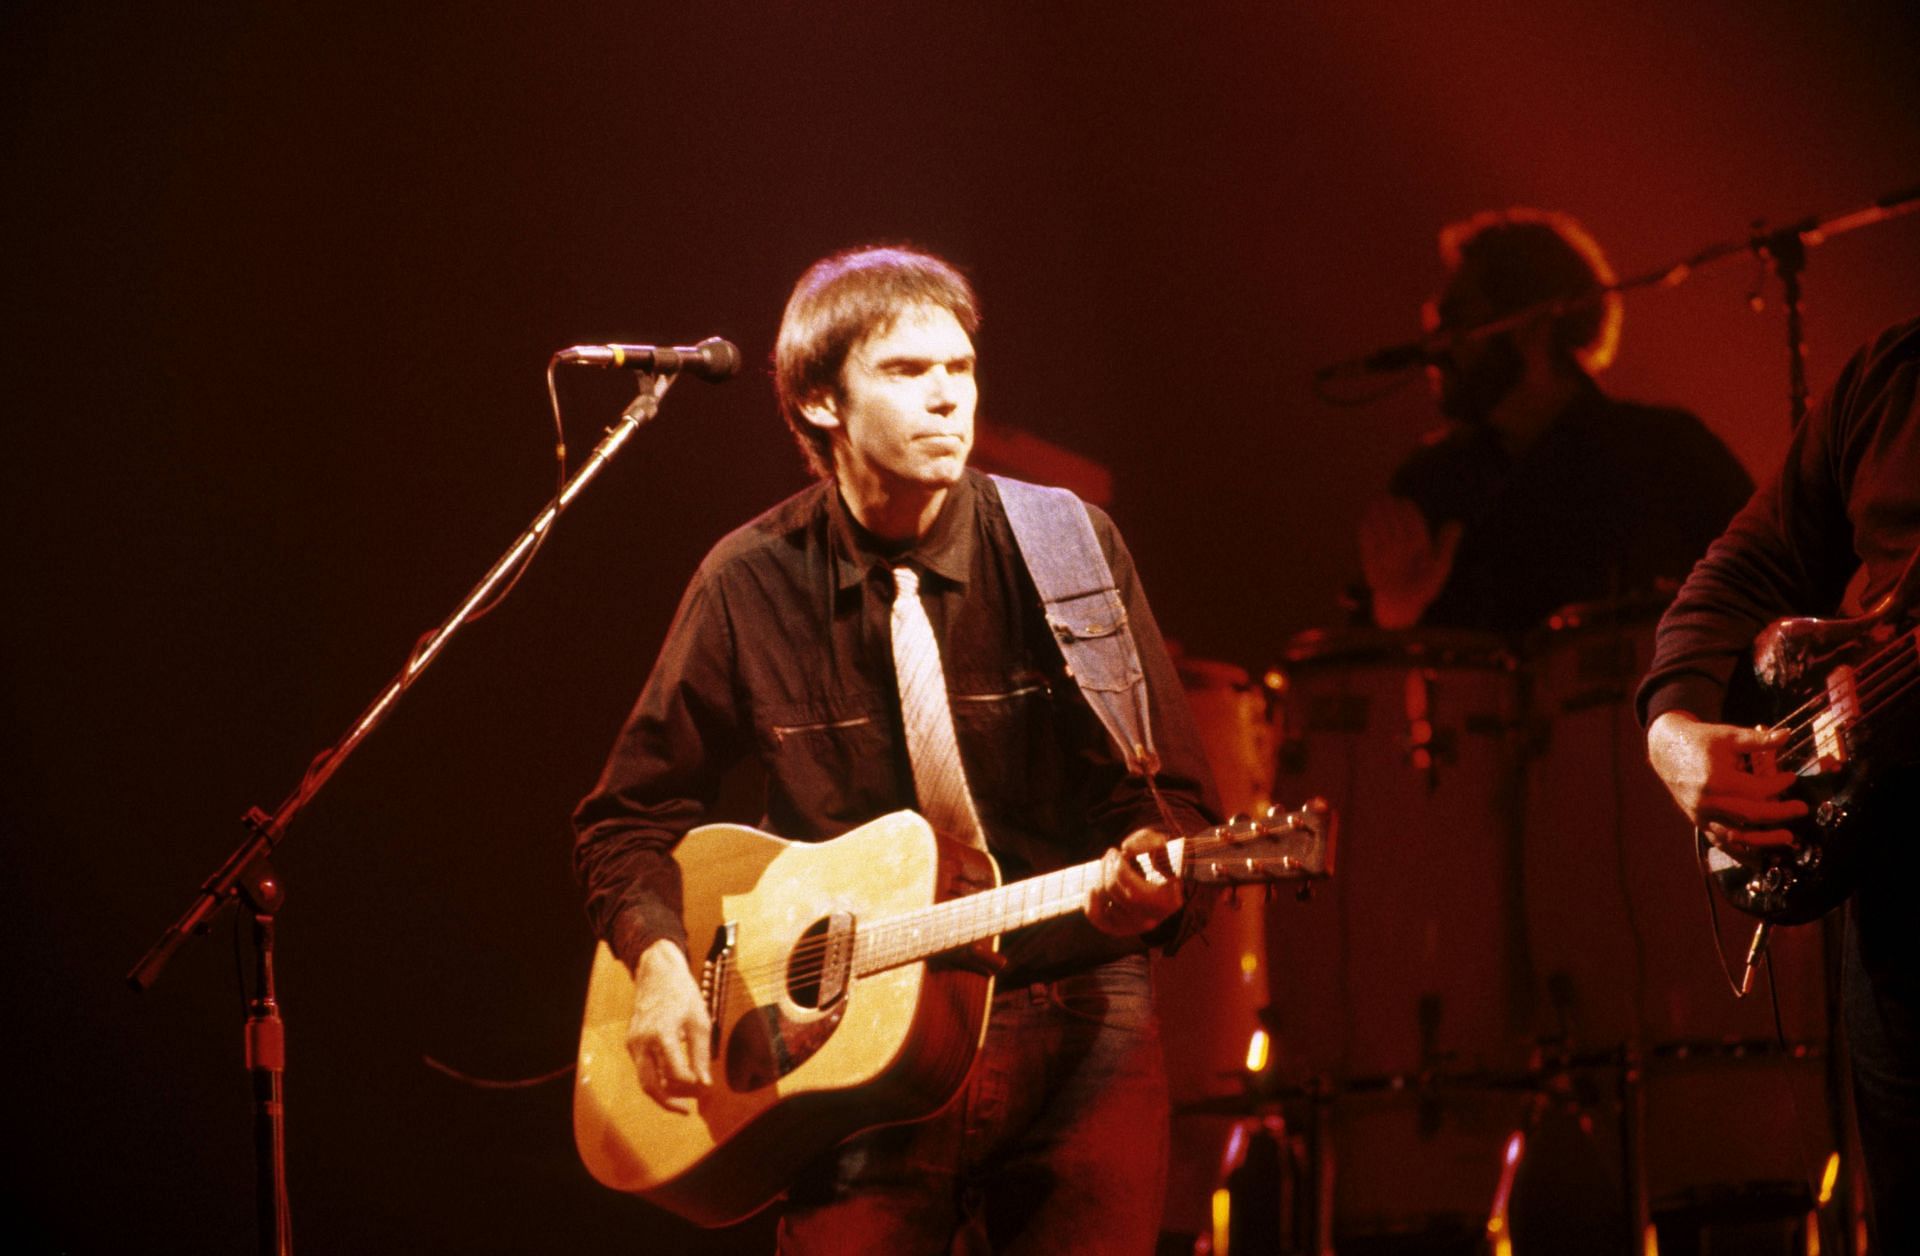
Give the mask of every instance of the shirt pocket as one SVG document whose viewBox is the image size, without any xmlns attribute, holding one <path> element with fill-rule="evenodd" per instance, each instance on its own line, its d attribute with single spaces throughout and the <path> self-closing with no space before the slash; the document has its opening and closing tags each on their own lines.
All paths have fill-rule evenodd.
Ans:
<svg viewBox="0 0 1920 1256">
<path fill-rule="evenodd" d="M 950 705 L 976 805 L 986 817 L 1012 820 L 1018 828 L 1050 828 L 1061 799 L 1063 774 L 1056 732 L 1052 682 L 1040 673 L 1020 673 L 989 688 L 973 683 L 963 692 L 950 693 Z"/>
<path fill-rule="evenodd" d="M 838 701 L 768 707 L 755 718 L 760 755 L 768 770 L 768 820 L 781 836 L 802 839 L 829 836 L 912 803 L 911 794 L 901 797 L 891 712 L 876 695 Z"/>
</svg>

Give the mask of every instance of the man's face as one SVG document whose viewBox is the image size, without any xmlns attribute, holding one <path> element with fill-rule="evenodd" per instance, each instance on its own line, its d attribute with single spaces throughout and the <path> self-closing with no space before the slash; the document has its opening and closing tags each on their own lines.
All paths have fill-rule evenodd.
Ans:
<svg viewBox="0 0 1920 1256">
<path fill-rule="evenodd" d="M 1525 364 L 1511 331 L 1483 339 L 1463 341 L 1451 349 L 1429 369 L 1429 377 L 1441 411 L 1447 418 L 1466 423 L 1485 422 L 1496 406 L 1520 380 Z M 1494 320 L 1497 312 L 1483 292 L 1477 276 L 1467 267 L 1455 272 L 1440 297 L 1424 310 L 1429 331 L 1465 330 Z"/>
<path fill-rule="evenodd" d="M 803 410 L 809 421 L 838 432 L 834 440 L 836 470 L 840 475 L 887 492 L 942 489 L 959 481 L 972 449 L 977 393 L 973 342 L 951 312 L 940 306 L 918 305 L 903 310 L 890 325 L 879 328 L 855 345 L 843 366 L 840 396 L 828 397 Z"/>
</svg>

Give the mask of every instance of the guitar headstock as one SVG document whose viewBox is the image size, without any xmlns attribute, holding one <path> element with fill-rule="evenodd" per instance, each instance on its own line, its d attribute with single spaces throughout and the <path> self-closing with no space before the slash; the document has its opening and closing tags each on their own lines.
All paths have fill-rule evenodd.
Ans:
<svg viewBox="0 0 1920 1256">
<path fill-rule="evenodd" d="M 1333 874 L 1336 824 L 1332 810 L 1323 799 L 1315 798 L 1296 811 L 1270 806 L 1258 817 L 1241 815 L 1188 842 L 1182 868 L 1188 879 L 1197 883 L 1236 884 L 1324 878 Z"/>
</svg>

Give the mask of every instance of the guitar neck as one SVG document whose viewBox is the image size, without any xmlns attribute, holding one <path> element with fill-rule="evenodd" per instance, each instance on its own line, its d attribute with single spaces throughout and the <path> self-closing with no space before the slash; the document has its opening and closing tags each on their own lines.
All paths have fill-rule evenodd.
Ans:
<svg viewBox="0 0 1920 1256">
<path fill-rule="evenodd" d="M 973 944 L 1025 926 L 1061 917 L 1083 909 L 1091 893 L 1102 881 L 1102 861 L 1094 861 L 935 904 L 922 909 L 870 923 L 856 934 L 853 963 L 855 976 L 869 975 Z M 1167 844 L 1173 868 L 1182 868 L 1185 840 L 1176 838 Z"/>
</svg>

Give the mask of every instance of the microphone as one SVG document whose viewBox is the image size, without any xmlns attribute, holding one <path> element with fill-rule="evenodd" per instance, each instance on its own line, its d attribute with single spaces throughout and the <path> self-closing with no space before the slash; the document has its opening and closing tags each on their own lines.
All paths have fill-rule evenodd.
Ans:
<svg viewBox="0 0 1920 1256">
<path fill-rule="evenodd" d="M 1372 374 L 1392 373 L 1437 362 L 1441 356 L 1440 347 L 1429 338 L 1386 347 L 1360 358 L 1347 360 L 1321 368 L 1314 373 L 1315 380 L 1324 381 L 1338 377 Z"/>
<path fill-rule="evenodd" d="M 561 350 L 554 355 L 554 363 L 637 370 L 664 375 L 685 371 L 716 382 L 730 378 L 739 370 L 741 359 L 737 346 L 719 337 L 710 337 L 693 346 L 670 347 L 616 344 L 578 345 Z"/>
</svg>

